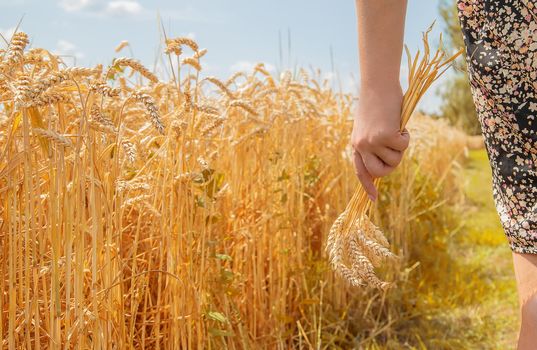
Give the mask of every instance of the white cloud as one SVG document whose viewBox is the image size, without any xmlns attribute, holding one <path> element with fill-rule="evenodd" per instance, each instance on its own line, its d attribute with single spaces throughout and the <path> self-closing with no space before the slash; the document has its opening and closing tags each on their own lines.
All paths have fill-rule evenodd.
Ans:
<svg viewBox="0 0 537 350">
<path fill-rule="evenodd" d="M 54 54 L 62 56 L 73 57 L 76 59 L 80 59 L 84 58 L 84 54 L 78 50 L 78 48 L 72 43 L 66 40 L 60 39 L 62 40 L 58 40 Z"/>
<path fill-rule="evenodd" d="M 169 9 L 161 8 L 152 2 L 147 2 L 148 7 L 144 7 L 141 0 L 56 0 L 59 7 L 66 12 L 75 13 L 87 16 L 101 18 L 117 16 L 129 16 L 139 20 L 156 20 L 158 13 L 164 20 L 178 20 L 198 22 L 222 23 L 222 20 L 218 18 L 208 18 L 206 13 L 202 13 L 191 6 L 187 6 L 180 10 Z"/>
<path fill-rule="evenodd" d="M 238 71 L 251 72 L 255 67 L 258 63 L 256 62 L 247 61 L 243 60 L 240 60 L 233 64 L 230 68 L 231 71 L 236 72 Z M 274 72 L 276 67 L 269 63 L 264 62 L 264 65 L 266 70 L 270 72 Z"/>
<path fill-rule="evenodd" d="M 147 10 L 136 0 L 59 0 L 58 4 L 60 8 L 67 12 L 80 13 L 99 17 L 112 16 L 125 16 L 123 15 L 138 16 L 144 14 L 149 14 Z"/>
<path fill-rule="evenodd" d="M 191 22 L 198 22 L 215 24 L 218 23 L 225 23 L 226 19 L 221 17 L 225 15 L 219 14 L 216 18 L 214 14 L 209 15 L 205 12 L 202 12 L 191 6 L 188 5 L 183 8 L 179 10 L 175 9 L 170 9 L 158 8 L 152 11 L 156 12 L 157 10 L 161 17 L 166 20 L 179 20 Z"/>
<path fill-rule="evenodd" d="M 59 2 L 59 6 L 63 9 L 68 12 L 74 12 L 82 10 L 89 7 L 94 1 L 92 0 L 60 0 Z"/>
<path fill-rule="evenodd" d="M 118 0 L 116 1 L 112 1 L 108 3 L 105 9 L 106 13 L 114 15 L 122 15 L 126 14 L 131 15 L 136 15 L 142 13 L 144 9 L 141 4 L 136 1 L 128 0 Z"/>
<path fill-rule="evenodd" d="M 0 6 L 5 8 L 5 7 L 9 8 L 10 7 L 15 7 L 26 4 L 27 2 L 27 0 L 9 0 L 11 1 L 6 1 L 0 2 Z"/>
</svg>

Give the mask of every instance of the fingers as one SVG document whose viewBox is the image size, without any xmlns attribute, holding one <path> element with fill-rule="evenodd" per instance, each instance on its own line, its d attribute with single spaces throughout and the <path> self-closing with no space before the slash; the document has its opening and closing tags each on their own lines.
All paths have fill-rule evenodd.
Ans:
<svg viewBox="0 0 537 350">
<path fill-rule="evenodd" d="M 397 151 L 405 151 L 408 147 L 410 139 L 410 135 L 407 129 L 406 128 L 401 132 L 399 132 L 394 135 L 396 136 L 391 137 L 387 144 L 387 146 Z"/>
<path fill-rule="evenodd" d="M 355 164 L 356 174 L 365 190 L 373 201 L 377 198 L 377 192 L 373 180 L 390 174 L 401 162 L 404 152 L 409 144 L 410 137 L 407 129 L 400 131 L 393 131 L 386 133 L 374 133 L 369 137 L 365 134 L 360 134 L 357 127 L 353 132 L 352 142 L 353 158 Z"/>
<path fill-rule="evenodd" d="M 401 161 L 403 156 L 403 152 L 401 151 L 397 151 L 389 147 L 379 147 L 375 152 L 376 155 L 386 164 L 392 167 L 396 167 Z"/>
<path fill-rule="evenodd" d="M 361 155 L 365 166 L 368 172 L 373 178 L 386 176 L 394 170 L 395 168 L 385 163 L 376 155 L 372 153 L 368 152 L 363 152 Z"/>
<path fill-rule="evenodd" d="M 378 193 L 376 188 L 373 182 L 373 177 L 370 175 L 365 166 L 362 158 L 359 152 L 353 150 L 353 157 L 355 168 L 356 174 L 364 189 L 372 201 L 376 200 Z"/>
</svg>

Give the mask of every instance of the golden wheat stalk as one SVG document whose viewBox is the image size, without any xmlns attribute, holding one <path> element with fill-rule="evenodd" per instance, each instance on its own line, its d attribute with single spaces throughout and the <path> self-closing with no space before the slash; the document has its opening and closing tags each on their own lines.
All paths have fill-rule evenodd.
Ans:
<svg viewBox="0 0 537 350">
<path fill-rule="evenodd" d="M 383 290 L 390 287 L 392 283 L 379 280 L 372 268 L 380 265 L 384 261 L 399 258 L 388 249 L 388 241 L 382 232 L 370 221 L 369 216 L 372 207 L 364 188 L 359 184 L 346 208 L 339 216 L 330 229 L 325 249 L 328 253 L 333 270 L 354 286 L 371 285 Z M 448 58 L 442 46 L 442 37 L 440 33 L 440 43 L 432 59 L 428 39 L 428 35 L 435 22 L 423 33 L 422 38 L 424 49 L 423 56 L 420 56 L 419 49 L 413 58 L 407 46 L 404 46 L 406 54 L 409 73 L 408 78 L 408 87 L 404 94 L 402 103 L 400 131 L 404 129 L 420 99 L 435 80 L 439 78 L 451 65 L 454 60 L 462 53 L 463 48 Z M 373 182 L 378 189 L 380 178 L 376 178 Z M 345 263 L 346 258 L 351 264 Z"/>
</svg>

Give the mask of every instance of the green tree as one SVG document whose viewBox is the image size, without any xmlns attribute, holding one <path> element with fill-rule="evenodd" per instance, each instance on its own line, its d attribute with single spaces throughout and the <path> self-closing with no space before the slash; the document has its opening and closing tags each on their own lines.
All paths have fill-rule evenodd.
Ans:
<svg viewBox="0 0 537 350">
<path fill-rule="evenodd" d="M 439 116 L 447 119 L 454 125 L 459 127 L 470 134 L 479 134 L 481 131 L 475 107 L 470 88 L 464 55 L 454 63 L 454 69 L 449 79 L 444 85 L 440 87 L 437 93 L 442 99 L 442 104 L 440 108 Z M 446 36 L 443 38 L 446 49 L 452 51 L 464 47 L 464 41 L 457 13 L 456 0 L 441 0 L 439 7 L 439 11 L 443 21 L 444 27 L 443 33 Z"/>
</svg>

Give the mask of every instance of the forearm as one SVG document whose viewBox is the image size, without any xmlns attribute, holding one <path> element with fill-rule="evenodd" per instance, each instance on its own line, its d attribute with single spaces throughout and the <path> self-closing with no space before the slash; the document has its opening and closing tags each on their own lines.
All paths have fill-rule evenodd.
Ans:
<svg viewBox="0 0 537 350">
<path fill-rule="evenodd" d="M 406 12 L 407 0 L 355 0 L 357 18 L 361 89 L 378 89 L 384 90 L 399 87 L 399 76 L 403 46 L 404 28 Z"/>
</svg>

